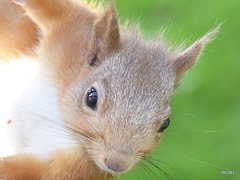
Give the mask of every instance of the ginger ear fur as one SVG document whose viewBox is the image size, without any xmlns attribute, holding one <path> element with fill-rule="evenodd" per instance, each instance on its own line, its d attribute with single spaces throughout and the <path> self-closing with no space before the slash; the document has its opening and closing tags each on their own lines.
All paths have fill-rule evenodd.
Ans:
<svg viewBox="0 0 240 180">
<path fill-rule="evenodd" d="M 185 72 L 195 65 L 199 57 L 205 46 L 213 40 L 214 40 L 222 24 L 220 24 L 213 30 L 209 32 L 199 40 L 198 40 L 192 45 L 188 48 L 176 56 L 174 58 L 172 62 L 172 67 L 176 75 L 176 81 L 178 82 Z"/>
<path fill-rule="evenodd" d="M 0 64 L 4 63 L 8 63 L 21 57 L 25 55 L 30 56 L 35 54 L 32 49 L 38 42 L 38 27 L 24 14 L 25 12 L 19 5 L 14 4 L 12 0 L 0 0 L 0 56 Z"/>
<path fill-rule="evenodd" d="M 32 20 L 38 25 L 43 32 L 46 32 L 53 27 L 58 24 L 64 21 L 64 19 L 67 19 L 67 15 L 68 16 L 71 9 L 74 8 L 74 3 L 71 1 L 67 0 L 63 1 L 55 0 L 13 0 L 15 3 L 23 7 L 23 8 L 27 13 Z"/>
<path fill-rule="evenodd" d="M 120 37 L 118 19 L 115 6 L 113 2 L 114 1 L 110 1 L 110 5 L 105 11 L 101 17 L 96 22 L 94 26 L 92 37 L 92 39 L 87 57 L 88 62 L 90 66 L 100 64 L 100 61 L 109 56 L 118 49 L 118 48 L 120 44 Z"/>
</svg>

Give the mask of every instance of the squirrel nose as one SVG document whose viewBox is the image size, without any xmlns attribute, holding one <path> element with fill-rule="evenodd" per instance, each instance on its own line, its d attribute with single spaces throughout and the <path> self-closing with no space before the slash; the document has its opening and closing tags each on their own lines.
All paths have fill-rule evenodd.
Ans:
<svg viewBox="0 0 240 180">
<path fill-rule="evenodd" d="M 105 163 L 109 169 L 118 173 L 122 172 L 128 169 L 129 165 L 126 161 L 118 159 L 119 158 L 114 158 L 108 157 L 110 158 L 105 158 Z"/>
</svg>

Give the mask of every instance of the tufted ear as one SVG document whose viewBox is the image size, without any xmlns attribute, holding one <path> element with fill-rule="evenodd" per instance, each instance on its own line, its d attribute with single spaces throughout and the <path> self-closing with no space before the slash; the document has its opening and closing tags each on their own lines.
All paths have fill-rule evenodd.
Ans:
<svg viewBox="0 0 240 180">
<path fill-rule="evenodd" d="M 38 42 L 38 27 L 33 23 L 31 19 L 24 15 L 25 12 L 21 7 L 14 4 L 12 0 L 0 0 L 0 65 L 3 61 L 3 63 L 9 62 L 17 58 L 12 58 L 15 57 L 20 57 L 23 55 L 31 55 L 35 53 L 31 50 Z"/>
<path fill-rule="evenodd" d="M 113 1 L 110 1 L 110 5 L 105 11 L 103 14 L 96 22 L 93 29 L 92 39 L 89 50 L 87 58 L 90 65 L 92 66 L 100 63 L 100 59 L 104 59 L 105 57 L 110 55 L 115 51 L 116 51 L 120 43 L 120 37 L 118 21 L 116 10 Z"/>
<path fill-rule="evenodd" d="M 174 57 L 172 66 L 175 72 L 177 81 L 182 77 L 184 73 L 192 67 L 196 62 L 205 46 L 212 41 L 215 37 L 221 25 L 220 25 L 215 29 L 213 30 L 208 33 L 203 37 L 181 53 Z"/>
<path fill-rule="evenodd" d="M 15 3 L 23 7 L 24 9 L 32 20 L 45 32 L 49 29 L 53 27 L 54 25 L 59 24 L 68 16 L 69 12 L 69 11 L 73 6 L 73 2 L 68 0 L 60 1 L 62 0 L 14 0 Z"/>
</svg>

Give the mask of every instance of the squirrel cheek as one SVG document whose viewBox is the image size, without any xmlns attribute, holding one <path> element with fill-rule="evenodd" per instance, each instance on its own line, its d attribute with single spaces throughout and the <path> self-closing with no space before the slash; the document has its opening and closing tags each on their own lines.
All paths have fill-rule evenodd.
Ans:
<svg viewBox="0 0 240 180">
<path fill-rule="evenodd" d="M 158 144 L 163 135 L 163 133 L 157 133 L 155 139 L 156 137 L 156 142 L 157 140 Z"/>
<path fill-rule="evenodd" d="M 145 157 L 153 152 L 157 147 L 159 143 L 160 137 L 161 139 L 162 134 L 152 134 L 152 137 L 147 138 L 147 139 L 144 143 L 140 144 L 142 145 L 140 146 L 138 151 L 141 153 L 144 153 L 140 156 Z"/>
</svg>

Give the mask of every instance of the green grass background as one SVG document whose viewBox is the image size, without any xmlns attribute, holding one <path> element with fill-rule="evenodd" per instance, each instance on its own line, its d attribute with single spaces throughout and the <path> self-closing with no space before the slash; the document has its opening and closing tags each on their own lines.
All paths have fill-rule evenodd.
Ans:
<svg viewBox="0 0 240 180">
<path fill-rule="evenodd" d="M 122 23 L 127 19 L 134 23 L 139 22 L 142 34 L 145 38 L 155 37 L 161 27 L 167 29 L 167 38 L 176 44 L 180 44 L 183 40 L 187 40 L 187 45 L 189 45 L 202 36 L 209 30 L 215 27 L 219 23 L 225 21 L 218 36 L 206 49 L 200 59 L 200 62 L 184 76 L 171 103 L 172 107 L 171 124 L 157 150 L 158 154 L 152 155 L 157 159 L 166 163 L 161 163 L 153 162 L 167 173 L 171 177 L 178 180 L 197 179 L 225 180 L 226 179 L 236 180 L 240 179 L 240 57 L 240 0 L 165 0 L 116 0 L 116 5 L 118 10 L 118 14 Z M 152 166 L 148 165 L 151 170 L 145 170 L 138 168 L 118 179 L 125 180 L 171 179 Z M 221 172 L 226 170 L 234 171 L 235 175 L 222 175 Z"/>
</svg>

